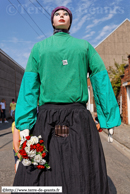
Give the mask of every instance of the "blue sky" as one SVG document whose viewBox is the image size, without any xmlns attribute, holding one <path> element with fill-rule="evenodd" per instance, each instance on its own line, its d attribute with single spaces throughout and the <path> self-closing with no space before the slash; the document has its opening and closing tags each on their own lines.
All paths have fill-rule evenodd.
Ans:
<svg viewBox="0 0 130 194">
<path fill-rule="evenodd" d="M 44 39 L 45 38 L 44 33 L 48 37 L 53 34 L 53 29 L 50 21 L 50 17 L 37 2 L 36 0 L 10 0 L 14 4 L 18 11 L 10 4 L 8 0 L 0 0 L 0 48 L 24 68 L 26 67 L 27 61 L 32 48 L 35 43 Z M 38 0 L 38 1 L 47 11 L 50 15 L 53 9 L 58 6 L 63 5 L 68 7 L 72 12 L 73 16 L 73 20 L 70 32 L 70 35 L 77 38 L 84 39 L 91 43 L 95 47 L 114 30 L 127 18 L 130 20 L 130 0 L 114 0 L 116 1 L 108 0 L 78 0 L 63 0 Z M 33 18 L 37 25 L 35 25 L 27 13 Z M 28 23 L 22 18 L 24 17 L 28 22 Z M 34 5 L 29 1 L 32 1 L 35 5 Z M 25 7 L 26 11 L 22 8 Z M 19 4 L 21 3 L 23 7 Z M 18 10 L 20 13 L 19 15 Z M 32 27 L 31 29 L 30 24 Z M 39 27 L 38 29 L 37 24 Z"/>
</svg>

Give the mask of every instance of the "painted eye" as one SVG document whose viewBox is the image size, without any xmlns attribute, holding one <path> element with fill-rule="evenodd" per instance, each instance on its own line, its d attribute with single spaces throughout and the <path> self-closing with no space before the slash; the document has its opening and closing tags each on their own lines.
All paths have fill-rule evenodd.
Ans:
<svg viewBox="0 0 130 194">
<path fill-rule="evenodd" d="M 57 16 L 60 14 L 58 13 L 53 14 L 56 16 Z"/>
<path fill-rule="evenodd" d="M 70 15 L 66 12 L 66 13 L 63 14 L 66 16 Z"/>
</svg>

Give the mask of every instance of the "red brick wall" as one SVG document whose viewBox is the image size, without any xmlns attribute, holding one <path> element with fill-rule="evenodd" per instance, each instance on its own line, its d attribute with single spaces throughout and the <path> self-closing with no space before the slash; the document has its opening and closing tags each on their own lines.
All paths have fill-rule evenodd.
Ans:
<svg viewBox="0 0 130 194">
<path fill-rule="evenodd" d="M 128 124 L 128 113 L 127 98 L 127 90 L 126 86 L 121 86 L 124 84 L 122 83 L 129 82 L 130 80 L 130 63 L 127 67 L 126 65 L 124 76 L 122 76 L 121 81 L 121 85 L 120 92 L 118 97 L 118 101 L 120 97 L 122 94 L 122 115 L 123 119 L 122 121 L 126 124 Z"/>
<path fill-rule="evenodd" d="M 122 87 L 122 112 L 123 122 L 126 124 L 128 124 L 128 116 L 127 103 L 127 92 L 126 87 Z"/>
<path fill-rule="evenodd" d="M 123 82 L 127 82 L 130 81 L 130 65 L 128 65 L 125 69 L 125 74 L 124 75 Z"/>
</svg>

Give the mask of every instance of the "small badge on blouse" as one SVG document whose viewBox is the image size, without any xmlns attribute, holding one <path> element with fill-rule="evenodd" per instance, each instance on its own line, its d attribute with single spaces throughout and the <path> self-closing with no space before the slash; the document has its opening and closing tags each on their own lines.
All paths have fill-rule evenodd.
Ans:
<svg viewBox="0 0 130 194">
<path fill-rule="evenodd" d="M 62 60 L 63 64 L 63 65 L 67 65 L 68 63 L 68 61 L 66 60 Z"/>
</svg>

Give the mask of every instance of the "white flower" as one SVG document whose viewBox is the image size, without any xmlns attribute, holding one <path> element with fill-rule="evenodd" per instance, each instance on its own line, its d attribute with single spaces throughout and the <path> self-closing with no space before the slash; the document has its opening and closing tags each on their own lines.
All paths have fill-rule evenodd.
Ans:
<svg viewBox="0 0 130 194">
<path fill-rule="evenodd" d="M 38 163 L 42 160 L 42 156 L 38 154 L 38 156 L 37 154 L 34 158 L 34 162 L 38 162 Z"/>
<path fill-rule="evenodd" d="M 36 154 L 36 150 L 30 150 L 32 151 L 28 152 L 28 156 L 30 157 L 34 157 Z"/>
<path fill-rule="evenodd" d="M 41 134 L 40 136 L 39 134 L 38 138 L 42 138 Z"/>
<path fill-rule="evenodd" d="M 33 141 L 32 145 L 35 144 L 39 143 L 38 142 L 38 137 L 34 136 L 32 136 L 30 140 L 32 143 Z"/>
<path fill-rule="evenodd" d="M 31 141 L 31 139 L 27 141 L 27 146 L 30 147 L 30 145 L 33 145 L 33 141 Z"/>
<path fill-rule="evenodd" d="M 23 159 L 22 164 L 25 166 L 29 166 L 31 163 L 32 162 L 28 159 Z"/>
<path fill-rule="evenodd" d="M 39 163 L 40 165 L 44 165 L 46 162 L 46 160 L 42 159 Z"/>
<path fill-rule="evenodd" d="M 30 147 L 25 147 L 26 154 L 27 153 L 31 152 L 30 151 Z"/>
<path fill-rule="evenodd" d="M 33 136 L 30 138 L 31 139 L 27 141 L 27 146 L 30 147 L 30 145 L 33 145 L 38 143 L 38 138 L 35 136 Z"/>
<path fill-rule="evenodd" d="M 38 163 L 37 162 L 33 162 L 33 165 L 38 165 Z"/>
</svg>

